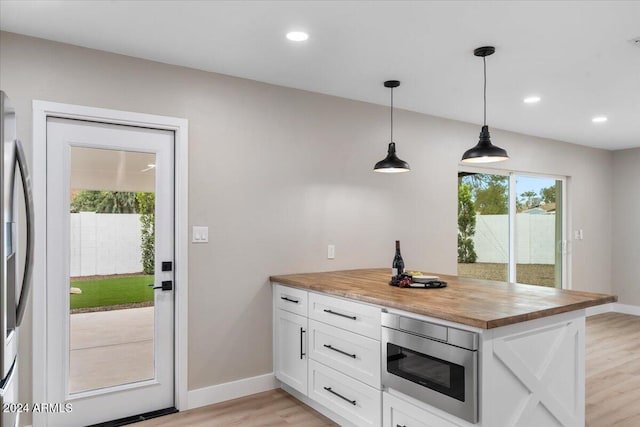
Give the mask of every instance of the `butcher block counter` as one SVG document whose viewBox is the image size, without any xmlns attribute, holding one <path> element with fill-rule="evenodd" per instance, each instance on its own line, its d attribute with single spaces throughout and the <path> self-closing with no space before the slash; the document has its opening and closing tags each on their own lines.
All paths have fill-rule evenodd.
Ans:
<svg viewBox="0 0 640 427">
<path fill-rule="evenodd" d="M 389 286 L 391 268 L 381 268 L 272 276 L 274 325 L 274 373 L 286 391 L 345 426 L 388 427 L 406 426 L 433 427 L 500 427 L 513 425 L 580 427 L 585 425 L 585 308 L 617 301 L 616 296 L 538 286 L 471 279 L 428 273 L 448 282 L 445 288 L 402 288 Z"/>
<path fill-rule="evenodd" d="M 565 290 L 540 286 L 519 284 L 473 279 L 430 273 L 438 276 L 449 284 L 444 288 L 429 289 L 419 288 L 401 288 L 389 286 L 390 268 L 379 268 L 270 276 L 271 282 L 309 290 L 441 319 L 483 329 L 490 329 L 568 312 L 617 301 L 617 296 L 589 292 Z"/>
</svg>

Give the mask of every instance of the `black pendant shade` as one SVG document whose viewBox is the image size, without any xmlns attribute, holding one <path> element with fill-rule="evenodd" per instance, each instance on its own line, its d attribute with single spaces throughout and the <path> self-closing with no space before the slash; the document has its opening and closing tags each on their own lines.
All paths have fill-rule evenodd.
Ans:
<svg viewBox="0 0 640 427">
<path fill-rule="evenodd" d="M 398 87 L 401 82 L 395 80 L 384 81 L 384 86 L 391 89 L 391 141 L 388 146 L 388 154 L 384 159 L 376 163 L 374 167 L 374 172 L 389 173 L 397 173 L 410 171 L 409 164 L 397 157 L 395 144 L 393 141 L 393 88 Z"/>
<path fill-rule="evenodd" d="M 480 135 L 478 144 L 472 148 L 468 150 L 463 154 L 462 161 L 466 163 L 485 163 L 501 161 L 509 159 L 507 152 L 503 149 L 492 144 L 490 140 L 490 136 L 488 126 L 484 125 L 482 128 Z"/>
<path fill-rule="evenodd" d="M 509 159 L 507 152 L 503 149 L 492 144 L 490 139 L 490 135 L 486 121 L 486 57 L 494 53 L 496 49 L 490 45 L 484 47 L 480 47 L 474 50 L 474 55 L 483 58 L 484 72 L 484 118 L 483 125 L 481 130 L 478 144 L 464 153 L 462 159 L 462 163 L 486 163 L 502 161 Z"/>
<path fill-rule="evenodd" d="M 398 158 L 396 154 L 394 142 L 390 142 L 388 148 L 388 153 L 386 158 L 376 163 L 374 169 L 375 172 L 391 173 L 406 172 L 411 170 L 408 163 Z"/>
</svg>

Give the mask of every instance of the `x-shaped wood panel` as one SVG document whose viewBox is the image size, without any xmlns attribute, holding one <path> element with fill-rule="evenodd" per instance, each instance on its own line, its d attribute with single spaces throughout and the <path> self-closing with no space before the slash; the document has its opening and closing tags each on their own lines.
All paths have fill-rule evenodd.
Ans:
<svg viewBox="0 0 640 427">
<path fill-rule="evenodd" d="M 559 351 L 566 339 L 576 339 L 578 329 L 574 322 L 564 325 L 550 347 L 545 359 L 536 373 L 513 351 L 508 341 L 499 339 L 494 342 L 494 353 L 510 371 L 530 392 L 514 417 L 511 425 L 515 427 L 522 427 L 527 426 L 533 412 L 539 403 L 545 406 L 548 410 L 559 422 L 563 426 L 575 426 L 578 420 L 557 399 L 549 390 L 550 379 L 556 375 L 561 363 L 553 363 Z"/>
</svg>

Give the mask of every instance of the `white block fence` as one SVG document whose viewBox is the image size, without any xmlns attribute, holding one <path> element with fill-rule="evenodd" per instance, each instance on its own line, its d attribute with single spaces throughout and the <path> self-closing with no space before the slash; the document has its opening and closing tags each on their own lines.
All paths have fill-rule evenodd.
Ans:
<svg viewBox="0 0 640 427">
<path fill-rule="evenodd" d="M 555 227 L 556 215 L 531 214 L 516 214 L 516 220 L 517 264 L 555 264 L 556 243 L 555 238 Z M 508 237 L 508 230 L 509 224 L 508 215 L 476 215 L 476 232 L 473 238 L 475 250 L 477 255 L 477 262 L 496 263 L 506 263 L 508 259 L 509 246 Z"/>
<path fill-rule="evenodd" d="M 70 277 L 85 276 L 137 273 L 142 271 L 141 230 L 140 214 L 97 214 L 92 212 L 70 213 Z"/>
</svg>

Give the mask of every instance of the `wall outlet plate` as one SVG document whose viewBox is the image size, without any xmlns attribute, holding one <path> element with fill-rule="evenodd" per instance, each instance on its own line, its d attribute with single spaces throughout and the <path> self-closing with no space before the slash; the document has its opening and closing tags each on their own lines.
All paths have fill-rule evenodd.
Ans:
<svg viewBox="0 0 640 427">
<path fill-rule="evenodd" d="M 206 226 L 193 226 L 192 231 L 192 242 L 195 243 L 208 243 L 208 227 Z"/>
</svg>

